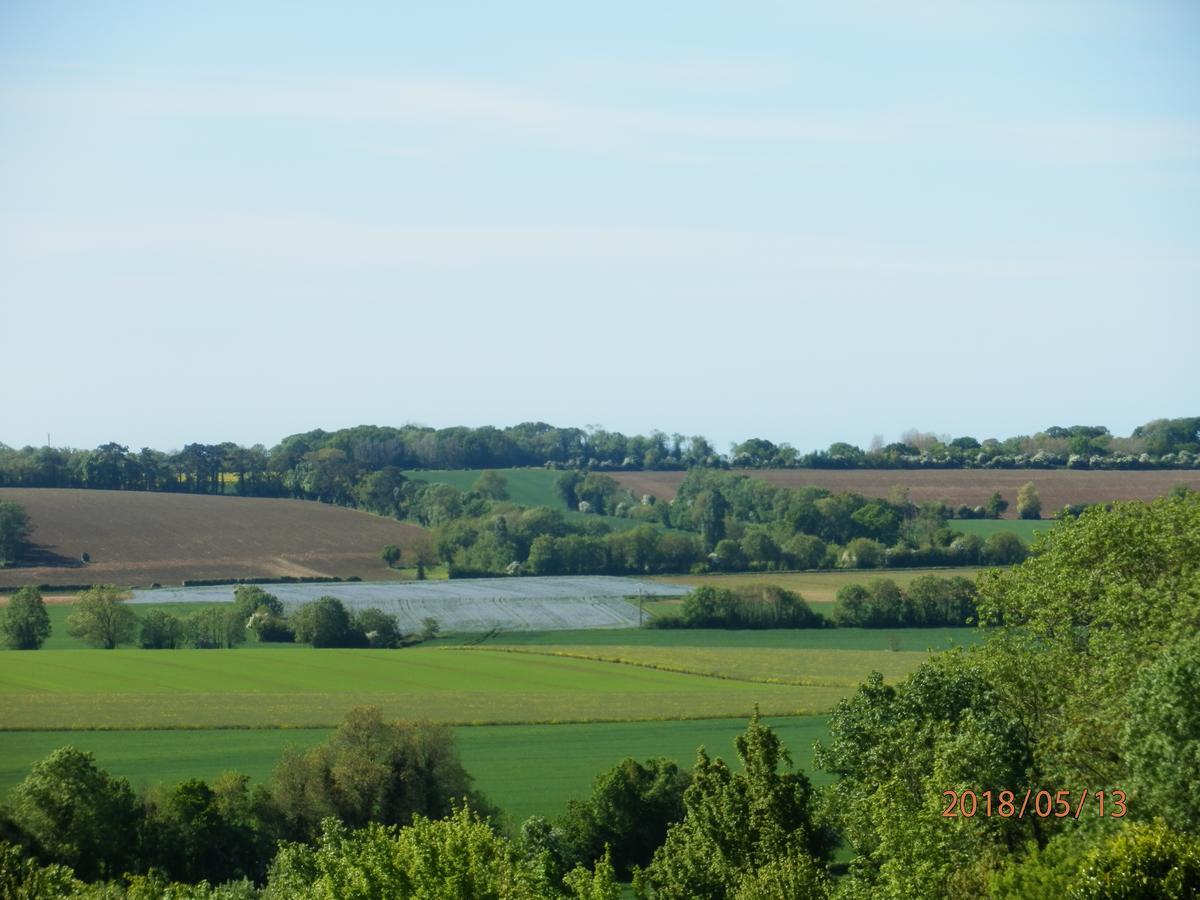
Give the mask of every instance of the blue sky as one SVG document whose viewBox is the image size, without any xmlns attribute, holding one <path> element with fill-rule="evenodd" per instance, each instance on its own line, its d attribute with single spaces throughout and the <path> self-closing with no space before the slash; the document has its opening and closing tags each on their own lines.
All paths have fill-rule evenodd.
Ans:
<svg viewBox="0 0 1200 900">
<path fill-rule="evenodd" d="M 608 4 L 581 10 L 559 4 L 9 3 L 0 6 L 0 332 L 8 365 L 0 442 L 90 446 L 106 441 L 168 449 L 193 441 L 274 442 L 290 432 L 357 424 L 504 425 L 528 420 L 707 435 L 721 445 L 756 434 L 807 449 L 910 429 L 999 438 L 1056 424 L 1107 424 L 1120 434 L 1153 417 L 1196 414 L 1200 286 L 1200 5 L 1192 3 L 1068 3 Z"/>
</svg>

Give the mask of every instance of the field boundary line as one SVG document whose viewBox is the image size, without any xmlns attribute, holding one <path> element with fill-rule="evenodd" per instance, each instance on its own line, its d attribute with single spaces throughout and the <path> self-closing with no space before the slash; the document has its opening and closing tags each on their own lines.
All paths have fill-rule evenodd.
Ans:
<svg viewBox="0 0 1200 900">
<path fill-rule="evenodd" d="M 639 667 L 676 674 L 685 674 L 722 680 L 759 684 L 804 687 L 857 687 L 862 680 L 823 680 L 807 678 L 791 679 L 739 676 L 641 660 L 632 660 L 617 656 L 608 656 L 566 651 L 494 646 L 461 645 L 441 648 L 446 651 L 468 651 L 501 652 L 575 659 Z"/>
</svg>

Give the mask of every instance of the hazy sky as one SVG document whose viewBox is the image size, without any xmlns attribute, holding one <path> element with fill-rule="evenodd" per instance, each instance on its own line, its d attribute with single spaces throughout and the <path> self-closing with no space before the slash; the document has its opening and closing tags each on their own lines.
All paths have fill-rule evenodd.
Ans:
<svg viewBox="0 0 1200 900">
<path fill-rule="evenodd" d="M 756 434 L 808 450 L 838 440 L 896 439 L 904 428 L 1000 437 L 1063 423 L 1106 424 L 1122 435 L 1149 418 L 1200 413 L 1200 4 L 1189 2 L 578 4 L 5 2 L 0 7 L 0 443 L 93 446 L 108 440 L 169 450 L 190 441 L 272 444 L 289 432 L 363 424 L 504 425 L 530 420 L 622 430 L 703 433 L 721 445 Z"/>
</svg>

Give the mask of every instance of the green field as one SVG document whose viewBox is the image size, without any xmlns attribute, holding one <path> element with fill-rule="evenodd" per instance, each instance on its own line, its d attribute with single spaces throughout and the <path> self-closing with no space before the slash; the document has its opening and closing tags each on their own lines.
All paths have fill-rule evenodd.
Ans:
<svg viewBox="0 0 1200 900">
<path fill-rule="evenodd" d="M 904 588 L 915 578 L 931 574 L 943 577 L 959 576 L 974 579 L 982 569 L 975 567 L 948 567 L 919 569 L 870 569 L 786 572 L 756 572 L 721 574 L 652 576 L 648 580 L 673 584 L 735 588 L 760 584 L 772 584 L 801 594 L 805 600 L 819 609 L 821 604 L 832 604 L 835 600 L 838 589 L 847 584 L 867 582 L 875 578 L 889 578 Z M 682 602 L 677 600 L 647 602 L 647 609 L 669 610 L 671 605 Z"/>
<path fill-rule="evenodd" d="M 853 688 L 863 681 L 866 673 L 878 671 L 891 681 L 902 679 L 928 659 L 929 653 L 922 651 L 853 650 L 757 648 L 750 652 L 747 648 L 718 647 L 714 648 L 610 645 L 534 646 L 526 645 L 510 647 L 508 652 L 565 658 L 595 660 L 667 671 L 702 675 L 714 678 L 767 683 Z M 466 648 L 461 652 L 472 652 L 473 648 Z"/>
<path fill-rule="evenodd" d="M 1009 520 L 973 519 L 963 520 L 955 519 L 948 523 L 952 530 L 968 534 L 976 534 L 986 539 L 994 534 L 1006 532 L 1014 533 L 1026 543 L 1031 543 L 1037 532 L 1050 530 L 1055 520 Z"/>
<path fill-rule="evenodd" d="M 745 728 L 745 718 L 687 721 L 464 727 L 456 729 L 460 755 L 479 788 L 517 823 L 534 814 L 553 818 L 563 812 L 567 799 L 586 797 L 595 776 L 627 756 L 641 760 L 662 755 L 690 768 L 699 745 L 729 760 L 735 756 L 731 740 Z M 136 786 L 177 782 L 194 776 L 210 779 L 227 770 L 243 772 L 258 782 L 269 776 L 285 746 L 304 748 L 320 743 L 331 733 L 328 729 L 270 730 L 31 732 L 0 732 L 0 802 L 9 789 L 28 773 L 30 765 L 57 747 L 70 744 L 95 754 L 98 765 L 119 776 L 129 777 Z M 829 776 L 811 771 L 812 740 L 826 736 L 825 717 L 783 717 L 766 720 L 779 732 L 795 761 L 819 783 L 828 782 Z"/>
<path fill-rule="evenodd" d="M 756 703 L 769 714 L 808 714 L 826 711 L 848 691 L 846 687 L 768 684 L 708 677 L 591 660 L 484 650 L 465 652 L 439 648 L 421 648 L 401 651 L 284 649 L 261 649 L 251 652 L 211 650 L 199 651 L 80 650 L 0 653 L 0 721 L 5 729 L 289 727 L 334 726 L 353 705 L 378 705 L 388 717 L 432 720 L 452 724 L 638 720 L 746 716 Z"/>
</svg>

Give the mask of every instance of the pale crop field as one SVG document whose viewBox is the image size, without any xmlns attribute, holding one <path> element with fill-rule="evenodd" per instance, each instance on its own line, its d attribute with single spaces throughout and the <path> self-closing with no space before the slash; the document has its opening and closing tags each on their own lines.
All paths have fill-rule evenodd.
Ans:
<svg viewBox="0 0 1200 900">
<path fill-rule="evenodd" d="M 426 618 L 436 618 L 443 633 L 557 630 L 561 629 L 634 628 L 640 624 L 638 606 L 625 597 L 668 597 L 686 595 L 688 587 L 608 576 L 563 576 L 449 580 L 433 582 L 377 583 L 272 584 L 262 586 L 291 609 L 324 596 L 338 597 L 349 610 L 377 608 L 396 616 L 402 631 L 418 632 Z M 232 601 L 234 586 L 134 590 L 132 604 L 151 604 Z"/>
</svg>

